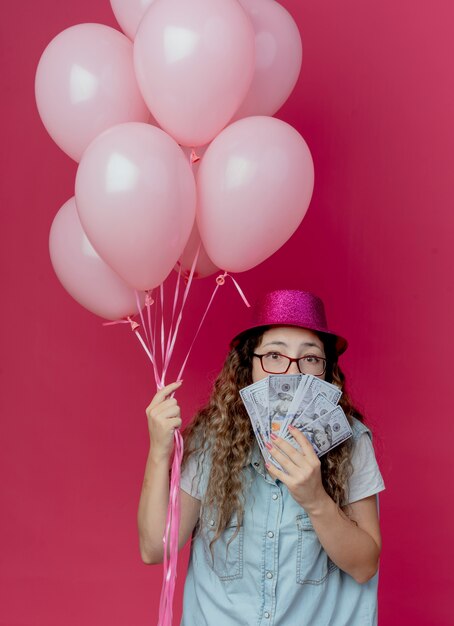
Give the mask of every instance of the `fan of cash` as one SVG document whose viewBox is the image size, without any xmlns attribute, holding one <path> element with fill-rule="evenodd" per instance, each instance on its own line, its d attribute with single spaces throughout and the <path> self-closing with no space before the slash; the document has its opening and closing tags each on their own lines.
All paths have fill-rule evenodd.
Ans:
<svg viewBox="0 0 454 626">
<path fill-rule="evenodd" d="M 315 452 L 319 457 L 352 436 L 352 430 L 343 410 L 338 404 L 342 392 L 334 385 L 311 375 L 273 374 L 240 390 L 240 394 L 250 418 L 260 449 L 266 461 L 280 467 L 270 455 L 264 443 L 269 442 L 271 433 L 286 440 L 299 450 L 298 445 L 288 429 L 289 424 L 301 431 L 311 443 Z"/>
</svg>

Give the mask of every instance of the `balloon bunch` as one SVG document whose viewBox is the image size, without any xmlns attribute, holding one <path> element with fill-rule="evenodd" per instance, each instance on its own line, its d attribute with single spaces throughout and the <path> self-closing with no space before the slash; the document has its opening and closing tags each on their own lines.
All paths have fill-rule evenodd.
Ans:
<svg viewBox="0 0 454 626">
<path fill-rule="evenodd" d="M 194 278 L 203 278 L 221 270 L 213 296 L 229 272 L 242 272 L 256 266 L 282 246 L 299 226 L 308 208 L 313 189 L 314 175 L 312 158 L 306 142 L 292 126 L 272 116 L 286 100 L 296 84 L 302 61 L 302 47 L 298 28 L 289 13 L 275 0 L 111 0 L 112 9 L 125 34 L 102 24 L 79 24 L 62 31 L 46 47 L 37 66 L 35 85 L 37 107 L 44 126 L 60 148 L 78 163 L 74 196 L 61 207 L 52 224 L 49 240 L 51 262 L 62 285 L 82 306 L 111 321 L 130 323 L 152 362 L 157 386 L 163 385 L 190 285 Z M 170 624 L 176 560 L 179 461 L 182 451 L 181 435 L 176 432 L 177 453 L 174 459 L 166 543 L 169 539 L 170 565 L 165 562 L 165 584 L 161 601 L 160 624 Z M 178 273 L 167 337 L 164 326 L 164 283 L 174 269 Z M 145 338 L 130 317 L 139 311 Z M 161 318 L 156 331 L 157 300 L 160 304 Z M 184 291 L 179 289 L 181 276 L 187 281 Z M 142 311 L 147 306 L 148 330 Z M 157 361 L 158 343 L 162 360 Z"/>
</svg>

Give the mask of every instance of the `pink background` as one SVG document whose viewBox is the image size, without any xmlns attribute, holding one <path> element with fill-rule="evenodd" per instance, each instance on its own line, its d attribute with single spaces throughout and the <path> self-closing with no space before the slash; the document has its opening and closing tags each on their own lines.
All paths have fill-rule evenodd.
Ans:
<svg viewBox="0 0 454 626">
<path fill-rule="evenodd" d="M 237 277 L 250 299 L 264 288 L 299 287 L 312 290 L 324 297 L 331 325 L 351 340 L 343 361 L 353 395 L 375 432 L 377 454 L 387 488 L 381 498 L 383 546 L 380 575 L 379 622 L 382 626 L 452 624 L 451 567 L 453 545 L 451 389 L 452 254 L 453 54 L 453 4 L 447 0 L 432 5 L 422 0 L 372 2 L 285 0 L 299 25 L 303 40 L 303 69 L 294 93 L 277 115 L 297 128 L 309 143 L 315 162 L 315 193 L 305 221 L 289 242 L 265 264 Z M 34 103 L 33 81 L 38 60 L 47 43 L 62 29 L 83 21 L 116 24 L 108 2 L 23 1 L 9 4 L 1 24 L 3 69 L 1 257 L 2 277 L 0 471 L 1 479 L 0 626 L 138 626 L 156 623 L 162 568 L 142 564 L 138 549 L 136 514 L 148 445 L 145 409 L 154 392 L 149 364 L 127 326 L 102 327 L 102 320 L 84 310 L 63 290 L 53 272 L 48 255 L 48 234 L 54 214 L 73 193 L 76 165 L 53 144 L 40 121 Z M 245 308 L 229 282 L 220 293 L 187 368 L 180 398 L 187 419 L 204 399 L 223 358 L 229 338 L 240 326 Z M 175 360 L 179 365 L 213 281 L 196 283 Z M 180 611 L 186 553 L 180 557 L 176 610 Z"/>
</svg>

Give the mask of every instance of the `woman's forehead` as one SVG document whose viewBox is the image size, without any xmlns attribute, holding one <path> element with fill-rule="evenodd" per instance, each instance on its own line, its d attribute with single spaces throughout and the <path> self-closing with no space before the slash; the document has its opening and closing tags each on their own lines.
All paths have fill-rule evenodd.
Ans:
<svg viewBox="0 0 454 626">
<path fill-rule="evenodd" d="M 262 346 L 268 343 L 280 343 L 290 345 L 301 344 L 305 343 L 315 345 L 323 349 L 323 342 L 314 332 L 308 329 L 298 327 L 286 326 L 275 326 L 265 331 L 262 337 L 260 344 Z"/>
</svg>

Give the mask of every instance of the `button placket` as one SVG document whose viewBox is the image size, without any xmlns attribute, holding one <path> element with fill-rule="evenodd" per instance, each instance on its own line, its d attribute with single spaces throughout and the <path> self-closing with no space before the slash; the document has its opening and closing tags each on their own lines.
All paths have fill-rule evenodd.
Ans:
<svg viewBox="0 0 454 626">
<path fill-rule="evenodd" d="M 269 501 L 267 525 L 268 529 L 266 533 L 265 544 L 264 577 L 264 607 L 263 618 L 270 621 L 266 623 L 273 623 L 271 617 L 274 612 L 275 606 L 275 595 L 277 575 L 277 543 L 279 536 L 279 521 L 281 516 L 282 500 L 275 486 L 271 491 L 271 498 Z"/>
</svg>

